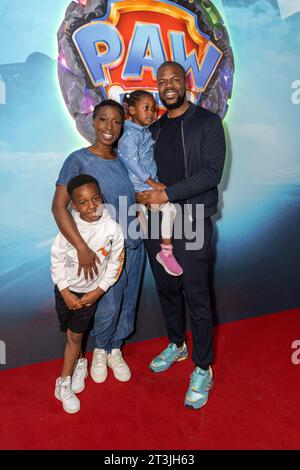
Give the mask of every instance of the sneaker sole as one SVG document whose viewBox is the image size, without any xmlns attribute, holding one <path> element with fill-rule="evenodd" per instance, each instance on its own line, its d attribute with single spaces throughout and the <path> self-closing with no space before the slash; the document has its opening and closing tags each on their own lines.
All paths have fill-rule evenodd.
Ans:
<svg viewBox="0 0 300 470">
<path fill-rule="evenodd" d="M 165 264 L 160 258 L 158 253 L 156 256 L 157 261 L 161 264 L 167 273 L 175 277 L 181 276 L 183 273 L 183 269 L 182 272 L 178 274 L 179 273 L 175 273 L 169 270 Z"/>
<path fill-rule="evenodd" d="M 187 359 L 188 357 L 188 355 L 181 357 L 172 363 L 168 365 L 164 366 L 161 366 L 156 368 L 150 364 L 149 366 L 150 370 L 151 370 L 156 373 L 157 372 L 162 372 L 169 369 L 171 366 L 177 362 L 180 362 Z"/>
<path fill-rule="evenodd" d="M 69 414 L 74 414 L 80 411 L 80 407 L 76 410 L 67 409 L 64 405 L 62 401 L 55 391 L 55 398 L 57 398 L 62 404 L 64 411 Z"/>
<path fill-rule="evenodd" d="M 71 384 L 71 388 L 73 392 L 73 393 L 78 394 L 82 392 L 85 388 L 85 383 L 84 383 L 82 388 L 78 390 L 74 390 Z M 84 380 L 85 381 L 88 375 L 88 371 L 86 371 L 86 374 Z"/>
<path fill-rule="evenodd" d="M 64 406 L 63 404 L 63 408 L 66 413 L 71 414 L 75 414 L 80 411 L 80 407 L 78 410 L 69 410 L 64 407 Z"/>
<path fill-rule="evenodd" d="M 184 405 L 185 405 L 186 408 L 195 409 L 200 409 L 204 406 L 205 406 L 208 401 L 208 397 L 207 399 L 204 403 L 199 406 L 196 405 L 196 402 L 194 405 L 190 403 L 185 401 Z M 208 391 L 212 391 L 211 390 L 213 387 L 213 381 L 209 387 L 208 386 Z"/>
<path fill-rule="evenodd" d="M 92 378 L 95 383 L 102 383 L 106 380 L 108 373 L 105 373 L 107 374 L 103 377 L 100 377 L 93 373 L 92 368 L 90 371 L 90 374 Z"/>
<path fill-rule="evenodd" d="M 114 376 L 118 381 L 125 382 L 129 381 L 131 378 L 131 373 L 130 376 L 127 378 L 125 378 L 117 375 L 112 367 L 108 364 L 108 366 L 113 372 Z"/>
<path fill-rule="evenodd" d="M 208 400 L 207 399 L 204 403 L 199 406 L 195 406 L 191 404 L 187 403 L 185 403 L 185 407 L 191 409 L 197 410 L 200 409 L 205 406 Z"/>
</svg>

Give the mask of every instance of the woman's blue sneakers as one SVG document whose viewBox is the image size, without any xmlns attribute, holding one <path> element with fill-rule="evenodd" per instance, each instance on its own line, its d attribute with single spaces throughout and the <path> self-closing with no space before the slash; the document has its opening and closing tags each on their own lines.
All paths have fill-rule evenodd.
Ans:
<svg viewBox="0 0 300 470">
<path fill-rule="evenodd" d="M 178 362 L 184 360 L 188 357 L 188 351 L 186 343 L 184 342 L 182 347 L 178 348 L 175 343 L 170 343 L 167 348 L 151 362 L 149 366 L 152 371 L 157 372 L 161 372 L 167 370 L 173 363 Z"/>
<path fill-rule="evenodd" d="M 208 399 L 209 392 L 213 385 L 213 371 L 210 365 L 208 370 L 203 370 L 197 366 L 191 376 L 190 384 L 185 399 L 185 406 L 189 408 L 198 409 L 204 406 Z"/>
</svg>

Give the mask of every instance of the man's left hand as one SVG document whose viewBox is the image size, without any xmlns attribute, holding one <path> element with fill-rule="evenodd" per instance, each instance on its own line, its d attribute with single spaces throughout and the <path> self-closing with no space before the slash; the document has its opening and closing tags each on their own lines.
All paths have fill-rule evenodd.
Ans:
<svg viewBox="0 0 300 470">
<path fill-rule="evenodd" d="M 165 203 L 168 202 L 168 197 L 165 191 L 148 190 L 143 192 L 143 195 L 146 201 L 146 203 L 148 206 L 153 204 L 157 204 L 160 205 Z"/>
</svg>

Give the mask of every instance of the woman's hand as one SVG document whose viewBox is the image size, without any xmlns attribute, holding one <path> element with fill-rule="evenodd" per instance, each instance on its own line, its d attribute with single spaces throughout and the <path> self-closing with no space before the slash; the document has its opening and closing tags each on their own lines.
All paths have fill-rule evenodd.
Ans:
<svg viewBox="0 0 300 470">
<path fill-rule="evenodd" d="M 136 199 L 137 203 L 146 205 L 147 203 L 147 196 L 148 195 L 144 194 L 150 191 L 146 191 L 142 192 L 138 192 L 134 194 L 136 194 Z"/>
<path fill-rule="evenodd" d="M 96 253 L 92 250 L 86 245 L 81 248 L 77 249 L 78 263 L 79 263 L 78 272 L 78 277 L 83 269 L 84 273 L 85 280 L 88 280 L 89 275 L 92 281 L 94 278 L 94 272 L 97 276 L 98 274 L 97 262 L 100 265 L 100 261 Z"/>
<path fill-rule="evenodd" d="M 67 209 L 70 202 L 70 198 L 66 186 L 62 185 L 57 186 L 53 200 L 52 209 L 56 222 L 61 232 L 71 245 L 77 250 L 77 254 L 79 266 L 78 271 L 78 277 L 80 274 L 83 268 L 85 279 L 88 280 L 88 275 L 93 281 L 94 273 L 98 275 L 97 263 L 101 263 L 100 262 L 97 256 L 87 245 L 80 234 L 73 218 Z"/>
</svg>

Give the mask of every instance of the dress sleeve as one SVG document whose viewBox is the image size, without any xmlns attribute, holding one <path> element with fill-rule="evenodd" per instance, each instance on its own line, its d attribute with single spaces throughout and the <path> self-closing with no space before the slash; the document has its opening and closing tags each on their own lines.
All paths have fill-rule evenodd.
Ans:
<svg viewBox="0 0 300 470">
<path fill-rule="evenodd" d="M 73 177 L 77 176 L 82 173 L 80 162 L 77 157 L 73 154 L 71 154 L 65 161 L 60 171 L 58 178 L 56 182 L 56 186 L 61 185 L 67 186 L 69 182 Z"/>
</svg>

